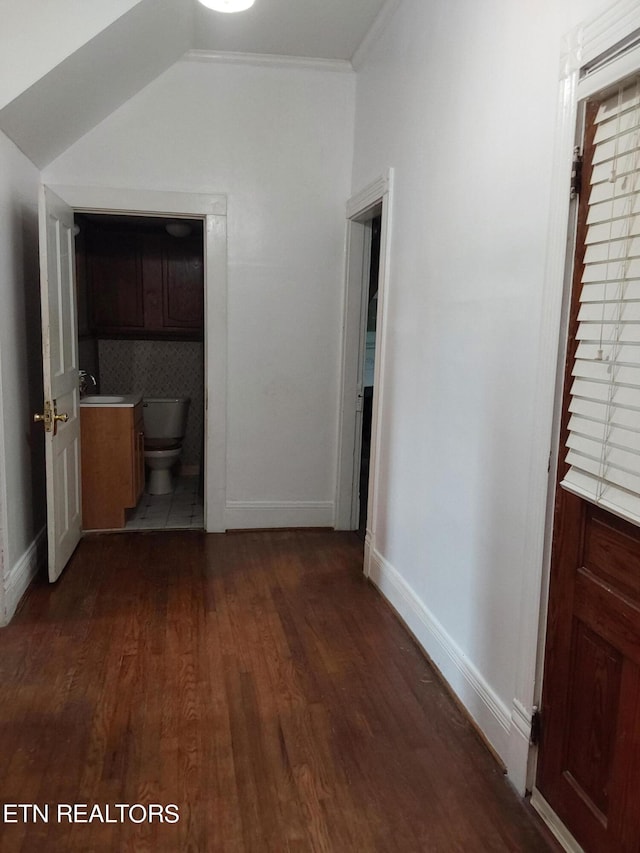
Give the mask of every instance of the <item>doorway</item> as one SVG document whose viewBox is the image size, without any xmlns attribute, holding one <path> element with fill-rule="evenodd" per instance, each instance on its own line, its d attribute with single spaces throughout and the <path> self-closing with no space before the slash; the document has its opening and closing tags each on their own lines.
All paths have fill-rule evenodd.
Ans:
<svg viewBox="0 0 640 853">
<path fill-rule="evenodd" d="M 637 306 L 637 217 L 634 204 L 640 189 L 640 77 L 636 76 L 584 100 L 583 183 L 580 187 L 573 286 L 571 295 L 554 526 L 542 714 L 544 728 L 537 768 L 537 789 L 587 851 L 637 850 L 640 843 L 640 740 L 637 734 L 640 726 L 640 527 L 637 448 L 640 371 L 636 357 L 640 336 L 635 321 Z"/>
<path fill-rule="evenodd" d="M 204 270 L 203 219 L 76 212 L 75 217 L 76 278 L 79 362 L 85 402 L 98 394 L 101 398 L 124 395 L 142 398 L 141 410 L 147 433 L 152 422 L 147 413 L 161 408 L 167 412 L 178 405 L 185 408 L 186 425 L 178 443 L 179 455 L 167 473 L 162 473 L 162 488 L 151 482 L 148 464 L 143 494 L 128 495 L 127 508 L 100 518 L 100 507 L 112 502 L 98 494 L 103 466 L 98 452 L 85 446 L 94 440 L 97 412 L 88 412 L 81 398 L 84 529 L 112 529 L 117 518 L 117 528 L 125 531 L 153 529 L 201 529 L 204 525 Z"/>
<path fill-rule="evenodd" d="M 640 586 L 640 525 L 637 450 L 639 397 L 638 360 L 640 337 L 635 319 L 638 270 L 636 203 L 640 189 L 640 52 L 636 39 L 619 40 L 625 24 L 634 33 L 640 21 L 639 11 L 635 26 L 614 16 L 594 28 L 587 52 L 571 65 L 560 86 L 570 91 L 561 117 L 564 146 L 577 144 L 583 160 L 574 162 L 572 205 L 568 212 L 566 196 L 553 207 L 553 216 L 564 210 L 564 223 L 569 222 L 569 258 L 562 257 L 560 244 L 553 263 L 556 284 L 565 266 L 568 282 L 562 343 L 567 358 L 558 385 L 554 446 L 558 471 L 551 488 L 555 497 L 548 520 L 550 576 L 540 723 L 540 741 L 532 803 L 567 848 L 598 852 L 637 850 L 640 839 L 640 739 Z"/>
<path fill-rule="evenodd" d="M 360 441 L 360 460 L 358 486 L 358 534 L 361 539 L 365 539 L 368 507 L 368 496 L 373 405 L 373 396 L 375 372 L 375 354 L 380 256 L 381 215 L 377 214 L 368 223 L 370 236 L 368 287 L 363 289 L 363 309 L 366 308 L 366 318 L 363 318 L 364 339 L 361 344 L 364 348 L 359 357 L 362 373 L 361 379 L 362 391 L 361 403 L 362 409 L 362 419 Z"/>
<path fill-rule="evenodd" d="M 204 523 L 206 532 L 223 532 L 226 528 L 226 442 L 227 350 L 227 198 L 222 194 L 187 193 L 130 188 L 122 188 L 58 185 L 50 188 L 71 212 L 196 218 L 204 223 L 204 388 L 204 452 L 203 465 L 205 473 Z M 63 507 L 57 507 L 50 501 L 48 492 L 48 513 L 50 518 L 69 512 Z"/>
<path fill-rule="evenodd" d="M 389 170 L 347 201 L 347 250 L 343 318 L 341 401 L 339 421 L 335 529 L 358 531 L 364 536 L 364 572 L 368 577 L 376 549 L 375 540 L 380 499 L 378 469 L 382 443 L 382 418 L 384 394 L 388 284 L 390 261 L 390 240 L 392 219 L 393 169 Z"/>
</svg>

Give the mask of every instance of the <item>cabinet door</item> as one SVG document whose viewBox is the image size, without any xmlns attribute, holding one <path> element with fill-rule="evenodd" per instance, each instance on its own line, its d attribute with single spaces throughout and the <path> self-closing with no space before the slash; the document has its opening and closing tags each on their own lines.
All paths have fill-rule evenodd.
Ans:
<svg viewBox="0 0 640 853">
<path fill-rule="evenodd" d="M 115 334 L 122 331 L 131 332 L 144 329 L 144 319 L 141 259 L 137 235 L 122 231 L 91 228 L 87 234 L 88 272 L 90 284 L 91 313 L 93 330 L 98 333 Z"/>
<path fill-rule="evenodd" d="M 163 299 L 165 268 L 164 263 L 165 244 L 167 235 L 158 233 L 146 233 L 140 235 L 140 240 L 142 264 L 142 284 L 144 307 L 144 324 L 146 333 L 163 332 Z"/>
<path fill-rule="evenodd" d="M 164 264 L 163 327 L 166 331 L 190 331 L 196 334 L 202 334 L 203 326 L 204 284 L 203 253 L 202 237 L 196 236 L 185 238 L 168 238 L 165 242 Z"/>
<path fill-rule="evenodd" d="M 83 529 L 119 529 L 125 526 L 126 518 L 125 509 L 136 505 L 139 497 L 138 488 L 139 469 L 137 465 L 141 427 L 136 430 L 136 420 L 133 409 L 129 407 L 80 407 Z"/>
</svg>

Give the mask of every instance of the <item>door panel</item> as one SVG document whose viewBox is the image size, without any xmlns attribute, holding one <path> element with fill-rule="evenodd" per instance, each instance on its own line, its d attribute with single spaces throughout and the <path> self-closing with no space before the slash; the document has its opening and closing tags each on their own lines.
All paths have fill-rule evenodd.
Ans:
<svg viewBox="0 0 640 853">
<path fill-rule="evenodd" d="M 640 530 L 573 495 L 562 494 L 563 527 L 556 537 L 554 574 L 551 593 L 542 716 L 543 732 L 536 786 L 582 846 L 590 852 L 640 851 L 640 739 L 638 693 L 640 686 L 640 594 L 637 588 L 637 568 L 640 557 Z"/>
<path fill-rule="evenodd" d="M 603 822 L 608 812 L 608 781 L 612 764 L 622 664 L 622 656 L 612 647 L 580 621 L 575 620 L 573 635 L 572 668 L 574 673 L 568 698 L 569 716 L 572 722 L 567 741 L 567 757 L 565 770 L 569 782 L 578 788 L 583 799 L 592 805 L 594 813 Z"/>
<path fill-rule="evenodd" d="M 39 208 L 44 410 L 37 418 L 50 411 L 51 416 L 45 419 L 45 456 L 47 487 L 47 522 L 49 578 L 52 582 L 58 578 L 78 543 L 81 535 L 81 522 L 79 398 L 73 214 L 71 209 L 46 187 L 42 187 Z"/>
<path fill-rule="evenodd" d="M 542 729 L 536 784 L 542 795 L 587 853 L 640 853 L 640 528 L 558 485 L 556 496 L 542 708 Z M 580 197 L 565 376 L 560 456 L 568 442 L 570 416 L 569 403 L 575 363 L 578 353 L 579 299 L 583 284 L 584 263 L 597 103 L 586 107 L 583 174 L 585 190 Z M 564 478 L 569 467 L 564 458 L 560 465 L 558 484 Z M 575 395 L 572 409 L 583 404 Z M 586 410 L 586 418 L 599 416 Z"/>
</svg>

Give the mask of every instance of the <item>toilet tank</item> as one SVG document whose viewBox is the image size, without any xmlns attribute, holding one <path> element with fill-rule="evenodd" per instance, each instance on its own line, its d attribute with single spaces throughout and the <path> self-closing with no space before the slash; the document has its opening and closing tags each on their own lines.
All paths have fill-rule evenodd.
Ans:
<svg viewBox="0 0 640 853">
<path fill-rule="evenodd" d="M 181 441 L 185 434 L 190 398 L 145 398 L 143 400 L 143 411 L 145 439 L 166 439 L 174 441 Z"/>
</svg>

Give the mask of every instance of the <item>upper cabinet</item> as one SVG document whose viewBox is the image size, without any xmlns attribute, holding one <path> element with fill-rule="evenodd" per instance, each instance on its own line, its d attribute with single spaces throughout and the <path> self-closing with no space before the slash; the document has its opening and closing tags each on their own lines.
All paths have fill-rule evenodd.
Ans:
<svg viewBox="0 0 640 853">
<path fill-rule="evenodd" d="M 86 242 L 87 258 L 86 268 L 88 289 L 89 317 L 91 331 L 98 334 L 136 333 L 145 329 L 145 314 L 143 302 L 143 241 L 140 235 L 129 232 L 95 228 L 88 229 Z"/>
<path fill-rule="evenodd" d="M 173 238 L 170 251 L 165 255 L 165 286 L 162 291 L 163 305 L 163 323 L 166 328 L 179 329 L 192 328 L 195 320 L 202 326 L 204 285 L 202 237 L 199 241 L 190 236 L 185 238 Z"/>
<path fill-rule="evenodd" d="M 84 252 L 84 257 L 77 257 L 78 267 L 83 266 L 88 310 L 89 333 L 98 337 L 203 339 L 204 273 L 202 223 L 191 223 L 191 233 L 181 237 L 172 236 L 164 229 L 164 221 L 143 219 L 134 223 L 123 217 L 96 217 L 82 217 L 80 225 L 85 237 L 77 246 L 78 252 Z"/>
</svg>

